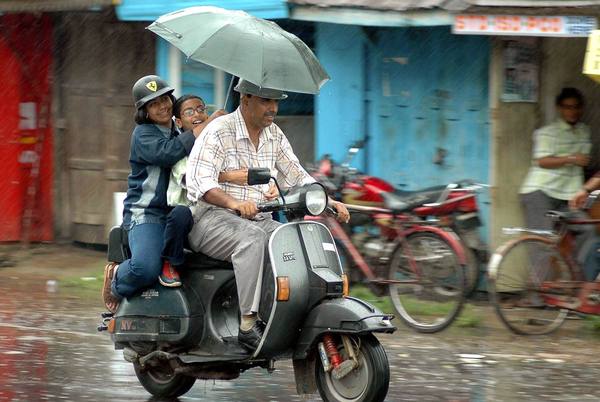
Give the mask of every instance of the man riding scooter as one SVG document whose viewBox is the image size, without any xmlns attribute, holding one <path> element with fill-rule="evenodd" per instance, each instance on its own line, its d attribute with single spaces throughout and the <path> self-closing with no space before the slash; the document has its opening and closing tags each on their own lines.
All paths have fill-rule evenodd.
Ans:
<svg viewBox="0 0 600 402">
<path fill-rule="evenodd" d="M 283 188 L 314 182 L 313 178 L 303 169 L 281 129 L 274 123 L 279 101 L 287 98 L 287 94 L 279 90 L 260 87 L 242 78 L 234 89 L 240 93 L 240 105 L 235 112 L 217 119 L 206 127 L 204 135 L 195 143 L 189 158 L 187 172 L 188 197 L 193 203 L 194 226 L 189 236 L 190 247 L 195 251 L 203 253 L 216 259 L 230 261 L 234 268 L 241 314 L 241 319 L 238 342 L 250 350 L 256 349 L 263 334 L 263 326 L 257 315 L 261 293 L 262 269 L 266 245 L 271 234 L 279 225 L 269 214 L 259 213 L 257 203 L 265 200 L 264 193 L 268 191 L 268 185 L 263 185 L 260 191 L 257 186 L 243 186 L 226 183 L 218 184 L 218 172 L 255 167 L 269 168 L 273 172 L 277 171 Z M 348 221 L 349 214 L 344 204 L 330 200 L 331 205 L 337 211 L 339 220 Z"/>
</svg>

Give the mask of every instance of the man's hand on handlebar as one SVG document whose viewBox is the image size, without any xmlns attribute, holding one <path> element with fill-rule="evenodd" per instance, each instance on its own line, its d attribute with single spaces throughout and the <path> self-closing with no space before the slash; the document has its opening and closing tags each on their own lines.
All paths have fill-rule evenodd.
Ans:
<svg viewBox="0 0 600 402">
<path fill-rule="evenodd" d="M 348 210 L 345 205 L 341 202 L 335 201 L 330 199 L 330 204 L 332 207 L 337 213 L 337 220 L 340 222 L 344 223 L 348 223 L 350 218 L 350 215 Z"/>
<path fill-rule="evenodd" d="M 239 214 L 242 218 L 249 219 L 254 218 L 259 211 L 255 202 L 250 200 L 245 201 L 239 201 L 233 208 L 234 210 L 239 212 Z"/>
<path fill-rule="evenodd" d="M 575 209 L 579 209 L 583 207 L 588 197 L 589 193 L 586 191 L 582 189 L 577 192 L 573 198 L 569 200 L 569 204 L 570 208 Z"/>
</svg>

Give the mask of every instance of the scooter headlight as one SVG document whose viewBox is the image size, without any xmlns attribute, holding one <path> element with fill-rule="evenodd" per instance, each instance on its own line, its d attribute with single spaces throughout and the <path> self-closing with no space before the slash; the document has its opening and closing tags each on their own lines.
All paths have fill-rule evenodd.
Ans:
<svg viewBox="0 0 600 402">
<path fill-rule="evenodd" d="M 305 203 L 307 212 L 311 215 L 316 216 L 321 214 L 326 209 L 328 200 L 327 194 L 324 188 L 321 184 L 317 183 L 312 183 L 308 189 L 305 194 Z"/>
</svg>

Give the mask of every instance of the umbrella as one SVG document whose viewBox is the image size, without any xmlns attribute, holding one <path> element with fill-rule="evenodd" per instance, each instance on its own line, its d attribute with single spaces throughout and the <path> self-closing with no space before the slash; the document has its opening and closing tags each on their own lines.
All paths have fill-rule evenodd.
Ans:
<svg viewBox="0 0 600 402">
<path fill-rule="evenodd" d="M 190 58 L 247 80 L 261 87 L 304 93 L 316 94 L 329 77 L 312 52 L 298 37 L 284 30 L 273 22 L 258 18 L 241 11 L 233 11 L 211 6 L 199 6 L 184 9 L 161 16 L 147 28 L 163 38 L 179 49 Z"/>
</svg>

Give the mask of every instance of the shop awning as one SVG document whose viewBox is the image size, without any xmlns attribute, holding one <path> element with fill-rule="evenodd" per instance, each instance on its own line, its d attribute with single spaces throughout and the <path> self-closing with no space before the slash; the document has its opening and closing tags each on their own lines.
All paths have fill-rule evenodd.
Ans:
<svg viewBox="0 0 600 402">
<path fill-rule="evenodd" d="M 290 5 L 290 18 L 300 20 L 324 22 L 365 26 L 387 26 L 391 27 L 410 26 L 428 26 L 451 25 L 452 21 L 451 12 L 462 12 L 467 6 L 463 0 L 287 0 Z"/>
<path fill-rule="evenodd" d="M 600 10 L 600 0 L 288 0 L 290 7 L 290 18 L 301 20 L 368 26 L 422 26 L 453 25 L 455 14 L 506 14 L 529 15 L 596 15 Z"/>
<path fill-rule="evenodd" d="M 261 18 L 270 19 L 275 19 L 288 18 L 288 7 L 285 0 L 262 0 L 260 1 L 252 0 L 175 0 L 171 1 L 159 0 L 121 0 L 121 4 L 116 7 L 117 15 L 120 20 L 129 21 L 153 21 L 164 14 L 181 9 L 194 6 L 213 6 L 236 10 L 242 10 Z"/>
<path fill-rule="evenodd" d="M 311 6 L 323 8 L 354 8 L 376 10 L 403 11 L 409 11 L 433 9 L 464 12 L 470 8 L 477 7 L 511 8 L 515 7 L 532 8 L 563 8 L 600 7 L 600 0 L 289 0 L 288 3 L 299 6 Z"/>
<path fill-rule="evenodd" d="M 44 12 L 63 11 L 84 10 L 95 9 L 119 4 L 120 0 L 0 0 L 0 13 L 34 12 Z"/>
<path fill-rule="evenodd" d="M 387 11 L 408 11 L 434 9 L 463 11 L 468 5 L 469 1 L 457 0 L 289 0 L 288 3 L 299 6 L 310 6 L 324 8 L 354 8 Z"/>
<path fill-rule="evenodd" d="M 467 13 L 509 14 L 534 15 L 596 15 L 600 10 L 600 0 L 465 0 L 469 5 L 464 12 Z"/>
</svg>

